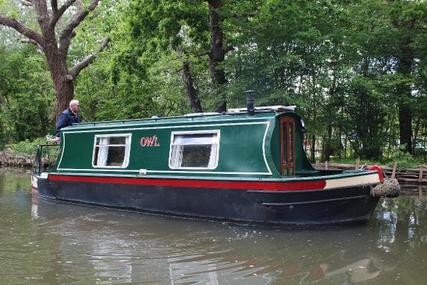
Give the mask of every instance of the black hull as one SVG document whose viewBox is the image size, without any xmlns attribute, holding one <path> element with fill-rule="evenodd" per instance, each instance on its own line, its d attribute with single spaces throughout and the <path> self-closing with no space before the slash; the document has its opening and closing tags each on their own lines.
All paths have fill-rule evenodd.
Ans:
<svg viewBox="0 0 427 285">
<path fill-rule="evenodd" d="M 50 181 L 46 179 L 38 179 L 38 192 L 41 197 L 63 201 L 96 205 L 161 214 L 186 217 L 269 225 L 305 226 L 310 225 L 327 225 L 368 222 L 380 198 L 370 196 L 370 186 L 360 186 L 327 190 L 293 191 L 272 191 L 198 188 L 144 185 L 130 185 L 106 183 L 96 183 L 61 181 Z"/>
</svg>

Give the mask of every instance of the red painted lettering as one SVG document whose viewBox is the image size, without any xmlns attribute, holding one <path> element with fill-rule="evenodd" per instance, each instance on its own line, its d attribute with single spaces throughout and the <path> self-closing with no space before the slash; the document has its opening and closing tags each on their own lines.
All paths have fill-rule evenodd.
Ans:
<svg viewBox="0 0 427 285">
<path fill-rule="evenodd" d="M 161 145 L 158 143 L 158 139 L 156 135 L 155 135 L 151 137 L 142 137 L 140 140 L 140 145 L 143 147 L 153 147 L 151 146 L 157 147 Z"/>
</svg>

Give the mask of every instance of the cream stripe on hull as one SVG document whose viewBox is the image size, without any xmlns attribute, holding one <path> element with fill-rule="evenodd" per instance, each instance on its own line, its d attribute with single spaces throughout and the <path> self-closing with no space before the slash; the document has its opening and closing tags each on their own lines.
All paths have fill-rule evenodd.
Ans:
<svg viewBox="0 0 427 285">
<path fill-rule="evenodd" d="M 326 182 L 324 189 L 331 189 L 344 187 L 348 187 L 362 185 L 369 185 L 378 184 L 380 183 L 380 179 L 378 173 L 372 173 L 372 174 L 360 176 L 355 176 L 343 178 L 333 179 L 327 179 Z"/>
</svg>

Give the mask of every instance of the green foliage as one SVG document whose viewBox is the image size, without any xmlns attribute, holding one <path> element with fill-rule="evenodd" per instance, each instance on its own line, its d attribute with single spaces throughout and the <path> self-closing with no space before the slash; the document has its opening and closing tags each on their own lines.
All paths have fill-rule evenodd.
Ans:
<svg viewBox="0 0 427 285">
<path fill-rule="evenodd" d="M 354 95 L 349 98 L 347 105 L 347 111 L 350 117 L 352 124 L 350 131 L 357 135 L 356 141 L 358 154 L 363 158 L 380 159 L 381 157 L 381 150 L 384 145 L 384 130 L 383 126 L 385 119 L 384 103 L 385 99 L 382 92 L 381 94 L 376 85 L 377 82 L 363 77 L 354 77 L 350 85 L 350 93 Z"/>
<path fill-rule="evenodd" d="M 38 145 L 46 144 L 46 139 L 44 138 L 37 138 L 33 140 L 30 140 L 26 139 L 26 140 L 11 144 L 6 145 L 6 149 L 10 151 L 14 152 L 18 154 L 23 154 L 34 155 Z"/>
<path fill-rule="evenodd" d="M 422 159 L 417 159 L 413 156 L 406 152 L 405 153 L 406 145 L 402 145 L 398 148 L 394 149 L 389 159 L 388 160 L 388 165 L 391 166 L 396 162 L 397 163 L 399 167 L 409 168 L 413 168 L 426 162 Z"/>
<path fill-rule="evenodd" d="M 389 167 L 393 167 L 396 162 L 398 168 L 417 168 L 421 165 L 425 165 L 426 160 L 421 159 L 417 159 L 407 153 L 401 150 L 400 149 L 401 155 L 397 155 L 394 159 L 371 160 L 365 159 L 360 159 L 360 164 L 361 166 L 365 164 L 368 165 L 384 165 Z M 353 158 L 332 158 L 330 162 L 341 164 L 346 164 L 355 165 L 357 159 Z"/>
<path fill-rule="evenodd" d="M 2 120 L 0 120 L 0 149 L 1 151 L 4 147 L 5 142 L 4 139 L 3 132 L 4 134 L 4 129 Z"/>
<path fill-rule="evenodd" d="M 26 45 L 14 50 L 10 50 L 0 46 L 0 58 L 1 62 L 0 69 L 0 110 L 1 108 L 0 121 L 1 131 L 0 136 L 5 143 L 19 141 L 27 139 L 32 139 L 48 133 L 50 120 L 49 116 L 53 101 L 53 91 L 50 82 L 50 78 L 45 66 L 43 57 L 31 46 Z"/>
<path fill-rule="evenodd" d="M 408 106 L 412 116 L 413 140 L 425 144 L 427 140 L 427 1 L 394 1 L 368 0 L 345 1 L 331 0 L 308 1 L 298 0 L 242 0 L 238 1 L 223 1 L 224 7 L 220 9 L 225 40 L 235 48 L 228 53 L 221 66 L 227 75 L 228 82 L 224 88 L 229 107 L 239 107 L 245 104 L 244 90 L 256 90 L 256 105 L 273 105 L 284 104 L 297 105 L 306 122 L 307 138 L 316 140 L 316 149 L 321 151 L 323 159 L 357 157 L 364 159 L 415 163 L 410 156 L 399 149 L 399 119 L 402 106 Z M 183 63 L 190 62 L 192 78 L 205 111 L 212 111 L 218 104 L 215 88 L 211 81 L 207 56 L 211 42 L 207 1 L 197 0 L 186 1 L 146 0 L 114 1 L 107 0 L 95 10 L 90 21 L 83 22 L 74 38 L 69 60 L 75 62 L 98 48 L 100 40 L 109 35 L 112 43 L 92 65 L 82 71 L 75 84 L 75 97 L 81 101 L 83 120 L 103 120 L 175 115 L 191 112 L 181 75 Z M 33 47 L 23 46 L 10 39 L 8 30 L 0 29 L 0 145 L 43 136 L 54 128 L 50 115 L 54 101 L 53 93 L 44 59 Z"/>
</svg>

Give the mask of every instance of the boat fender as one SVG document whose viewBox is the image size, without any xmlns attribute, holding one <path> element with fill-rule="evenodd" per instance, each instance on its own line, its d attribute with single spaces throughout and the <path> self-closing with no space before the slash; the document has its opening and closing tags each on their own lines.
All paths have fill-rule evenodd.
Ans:
<svg viewBox="0 0 427 285">
<path fill-rule="evenodd" d="M 375 197 L 384 197 L 393 198 L 399 196 L 400 192 L 400 185 L 397 179 L 395 178 L 385 178 L 383 183 L 381 183 L 374 187 L 371 187 L 371 195 Z"/>
</svg>

